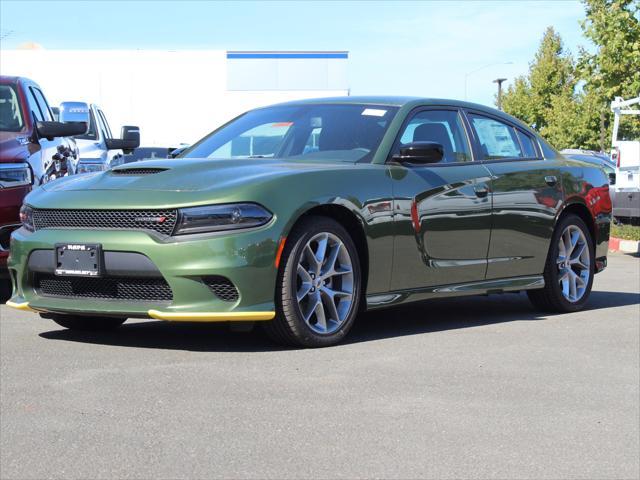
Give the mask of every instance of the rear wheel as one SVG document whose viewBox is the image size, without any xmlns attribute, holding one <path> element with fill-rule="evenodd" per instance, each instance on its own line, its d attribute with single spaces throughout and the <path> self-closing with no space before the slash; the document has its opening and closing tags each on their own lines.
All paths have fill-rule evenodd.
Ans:
<svg viewBox="0 0 640 480">
<path fill-rule="evenodd" d="M 277 314 L 275 320 L 262 324 L 268 335 L 274 340 L 282 344 L 306 347 L 321 347 L 333 345 L 341 341 L 353 325 L 360 304 L 361 288 L 360 266 L 356 248 L 349 234 L 338 222 L 326 217 L 309 217 L 295 227 L 288 239 L 282 257 L 276 288 Z"/>
<path fill-rule="evenodd" d="M 59 325 L 68 329 L 74 330 L 93 331 L 101 331 L 114 329 L 122 325 L 126 320 L 126 318 L 98 317 L 57 314 L 45 314 L 41 317 L 51 319 Z"/>
<path fill-rule="evenodd" d="M 586 303 L 591 291 L 594 273 L 594 247 L 590 232 L 582 219 L 576 215 L 570 214 L 560 220 L 554 233 L 544 272 L 545 288 L 538 290 L 528 290 L 528 296 L 535 307 L 545 311 L 570 312 L 581 310 Z"/>
</svg>

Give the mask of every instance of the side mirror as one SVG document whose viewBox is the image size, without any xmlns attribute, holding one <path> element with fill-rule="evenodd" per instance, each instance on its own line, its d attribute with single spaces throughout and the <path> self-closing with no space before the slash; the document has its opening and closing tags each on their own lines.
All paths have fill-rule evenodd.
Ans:
<svg viewBox="0 0 640 480">
<path fill-rule="evenodd" d="M 90 118 L 89 109 L 88 105 L 83 102 L 62 102 L 58 110 L 58 121 L 62 123 L 75 124 L 79 127 L 84 126 L 83 130 L 80 134 L 86 134 L 88 130 Z"/>
<path fill-rule="evenodd" d="M 615 185 L 616 183 L 616 173 L 610 173 L 608 174 L 609 180 L 609 184 L 611 185 Z"/>
<path fill-rule="evenodd" d="M 444 149 L 442 145 L 436 142 L 426 141 L 417 141 L 404 145 L 400 150 L 400 154 L 392 157 L 394 161 L 404 164 L 428 164 L 440 162 L 444 156 Z"/>
<path fill-rule="evenodd" d="M 39 135 L 49 140 L 52 140 L 57 137 L 70 137 L 85 134 L 87 130 L 87 124 L 81 123 L 65 123 L 54 121 L 36 121 L 36 129 Z"/>
<path fill-rule="evenodd" d="M 121 130 L 121 138 L 117 139 L 106 139 L 105 141 L 108 149 L 122 149 L 125 154 L 131 153 L 140 146 L 140 131 L 138 126 L 123 126 Z"/>
<path fill-rule="evenodd" d="M 64 102 L 59 106 L 58 117 L 58 121 L 40 121 L 36 122 L 36 128 L 39 135 L 50 140 L 56 137 L 65 137 L 85 134 L 88 130 L 89 126 L 89 109 L 86 103 L 82 102 Z"/>
</svg>

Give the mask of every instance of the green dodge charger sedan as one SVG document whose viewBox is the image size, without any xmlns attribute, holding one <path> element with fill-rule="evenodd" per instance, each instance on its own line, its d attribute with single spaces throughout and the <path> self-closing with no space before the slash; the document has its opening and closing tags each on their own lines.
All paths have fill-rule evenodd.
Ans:
<svg viewBox="0 0 640 480">
<path fill-rule="evenodd" d="M 73 330 L 117 328 L 128 318 L 150 318 L 171 321 L 259 321 L 270 336 L 281 343 L 310 347 L 330 346 L 344 339 L 359 312 L 438 297 L 525 291 L 536 308 L 567 312 L 585 307 L 595 274 L 605 268 L 611 216 L 608 178 L 600 168 L 561 156 L 531 129 L 509 115 L 483 106 L 451 100 L 392 97 L 345 97 L 292 102 L 249 111 L 214 131 L 174 159 L 127 164 L 106 172 L 64 178 L 38 188 L 27 197 L 21 212 L 22 227 L 13 233 L 9 266 L 14 293 L 7 305 L 35 312 Z"/>
</svg>

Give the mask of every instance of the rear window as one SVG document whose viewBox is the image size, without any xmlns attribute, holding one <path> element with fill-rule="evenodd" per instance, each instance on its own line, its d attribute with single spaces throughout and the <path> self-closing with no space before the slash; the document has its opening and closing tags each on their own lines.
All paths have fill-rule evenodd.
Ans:
<svg viewBox="0 0 640 480">
<path fill-rule="evenodd" d="M 517 134 L 521 144 L 524 156 L 524 157 L 529 158 L 534 158 L 539 157 L 535 149 L 533 141 L 531 137 L 523 132 L 517 129 Z"/>
<path fill-rule="evenodd" d="M 14 87 L 10 85 L 0 85 L 0 131 L 8 131 L 17 132 L 22 130 L 24 126 L 23 117 L 18 99 L 17 93 Z"/>
<path fill-rule="evenodd" d="M 481 159 L 488 160 L 495 159 L 524 157 L 514 128 L 502 122 L 495 119 L 474 114 L 470 115 L 471 124 L 474 130 L 479 143 Z"/>
</svg>

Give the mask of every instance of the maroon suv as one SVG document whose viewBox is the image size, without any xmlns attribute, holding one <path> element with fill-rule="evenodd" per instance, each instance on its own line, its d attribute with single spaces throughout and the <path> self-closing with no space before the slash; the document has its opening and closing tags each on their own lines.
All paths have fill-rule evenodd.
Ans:
<svg viewBox="0 0 640 480">
<path fill-rule="evenodd" d="M 85 107 L 87 112 L 67 114 L 67 120 L 55 121 L 48 103 L 41 89 L 34 81 L 21 77 L 0 76 L 0 277 L 7 277 L 6 263 L 9 247 L 10 234 L 19 224 L 19 210 L 23 199 L 33 187 L 70 173 L 72 161 L 79 154 L 72 135 L 85 133 L 88 125 L 88 109 L 84 103 L 65 104 L 80 110 Z"/>
</svg>

